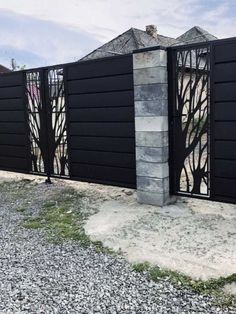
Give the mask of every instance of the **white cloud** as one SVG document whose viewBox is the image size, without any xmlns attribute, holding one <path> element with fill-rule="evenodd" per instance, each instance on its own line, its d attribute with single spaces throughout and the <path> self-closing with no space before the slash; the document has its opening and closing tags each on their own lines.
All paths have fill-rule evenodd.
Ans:
<svg viewBox="0 0 236 314">
<path fill-rule="evenodd" d="M 178 30 L 184 31 L 191 25 L 203 23 L 207 25 L 211 20 L 215 18 L 215 24 L 219 23 L 218 18 L 225 18 L 225 14 L 229 8 L 229 4 L 233 3 L 233 1 L 195 0 L 170 0 L 166 1 L 160 0 L 125 0 L 121 1 L 113 0 L 91 0 L 87 1 L 81 0 L 20 0 L 0 0 L 0 7 L 14 11 L 18 13 L 30 15 L 42 19 L 49 20 L 65 24 L 69 27 L 78 30 L 84 30 L 96 34 L 97 38 L 106 40 L 132 26 L 143 28 L 146 24 L 154 23 L 160 26 L 162 32 L 171 30 L 167 23 L 172 23 L 171 31 L 175 35 L 179 35 Z M 174 33 L 174 25 L 177 29 Z"/>
<path fill-rule="evenodd" d="M 0 9 L 4 10 L 8 10 L 8 17 L 12 24 L 8 23 L 0 18 L 1 27 L 0 40 L 0 44 L 14 46 L 18 49 L 32 50 L 48 62 L 52 60 L 51 55 L 53 50 L 55 62 L 60 62 L 71 61 L 73 55 L 75 58 L 86 51 L 90 50 L 101 42 L 106 42 L 131 27 L 135 27 L 143 29 L 148 24 L 156 24 L 160 33 L 168 36 L 177 37 L 194 25 L 199 25 L 219 37 L 235 36 L 236 22 L 236 5 L 234 0 L 181 0 L 169 0 L 165 1 L 161 0 L 125 0 L 121 1 L 113 0 L 22 0 L 0 0 Z M 15 23 L 10 19 L 10 15 L 15 18 Z"/>
<path fill-rule="evenodd" d="M 70 30 L 60 24 L 54 22 L 43 20 L 20 14 L 13 13 L 5 10 L 0 10 L 1 31 L 0 34 L 0 62 L 5 62 L 8 55 L 8 60 L 13 57 L 19 62 L 28 66 L 36 66 L 75 61 L 101 44 L 88 33 Z"/>
</svg>

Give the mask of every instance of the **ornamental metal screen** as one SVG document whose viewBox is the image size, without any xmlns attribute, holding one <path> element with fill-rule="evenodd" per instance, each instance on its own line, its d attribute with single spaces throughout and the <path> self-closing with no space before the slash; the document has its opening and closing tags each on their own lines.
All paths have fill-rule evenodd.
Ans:
<svg viewBox="0 0 236 314">
<path fill-rule="evenodd" d="M 57 176 L 69 176 L 68 161 L 67 138 L 66 113 L 65 94 L 63 68 L 56 67 L 42 70 L 26 71 L 26 77 L 27 103 L 27 110 L 29 126 L 31 158 L 32 172 Z"/>
<path fill-rule="evenodd" d="M 208 197 L 210 188 L 210 160 L 209 156 L 210 138 L 210 79 L 210 45 L 206 45 L 198 47 L 180 48 L 174 51 L 173 57 L 174 75 L 175 80 L 173 88 L 174 90 L 174 101 L 172 127 L 174 131 L 173 149 L 174 153 L 173 169 L 174 175 L 174 188 L 179 194 L 200 195 Z"/>
<path fill-rule="evenodd" d="M 202 198 L 233 203 L 236 202 L 236 192 L 235 188 L 236 178 L 236 56 L 236 38 L 228 39 L 169 48 L 169 101 L 170 153 L 170 188 L 172 194 Z"/>
</svg>

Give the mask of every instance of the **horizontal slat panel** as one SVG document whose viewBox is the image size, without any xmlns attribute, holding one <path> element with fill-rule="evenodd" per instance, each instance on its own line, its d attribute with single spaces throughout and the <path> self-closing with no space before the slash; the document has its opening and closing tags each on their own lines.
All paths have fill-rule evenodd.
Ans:
<svg viewBox="0 0 236 314">
<path fill-rule="evenodd" d="M 99 92 L 125 90 L 132 89 L 133 85 L 133 78 L 132 74 L 127 74 L 129 75 L 124 75 L 111 77 L 97 78 L 91 79 L 87 79 L 71 81 L 68 82 L 68 93 L 71 94 L 93 93 Z"/>
<path fill-rule="evenodd" d="M 124 121 L 128 122 L 128 121 L 132 122 L 134 118 L 134 108 L 132 107 L 122 107 L 120 108 L 100 108 L 78 109 L 71 109 L 70 114 L 70 120 L 74 122 L 84 122 L 94 122 L 109 122 Z"/>
<path fill-rule="evenodd" d="M 230 43 L 224 43 L 216 45 L 215 46 L 215 62 L 221 62 L 236 61 L 236 53 L 235 55 L 236 47 L 236 42 L 232 42 Z"/>
<path fill-rule="evenodd" d="M 134 138 L 119 138 L 97 137 L 85 137 L 73 136 L 71 137 L 71 141 L 70 143 L 71 149 L 90 150 L 102 151 L 123 152 L 134 153 L 135 149 L 135 142 Z"/>
<path fill-rule="evenodd" d="M 5 156 L 5 157 L 9 156 L 16 157 L 22 157 L 26 158 L 27 153 L 26 152 L 26 148 L 24 146 L 18 147 L 19 146 L 14 146 L 0 145 L 0 156 Z"/>
<path fill-rule="evenodd" d="M 24 121 L 25 117 L 24 111 L 4 111 L 0 112 L 0 122 L 6 122 L 4 121 L 8 122 L 6 121 L 13 122 L 19 122 Z"/>
<path fill-rule="evenodd" d="M 1 99 L 0 102 L 0 114 L 1 116 L 1 111 L 8 110 L 24 110 L 23 106 L 23 102 L 22 99 Z"/>
<path fill-rule="evenodd" d="M 214 107 L 215 109 L 215 119 L 218 120 L 236 120 L 236 101 L 234 102 L 225 102 L 215 103 Z"/>
<path fill-rule="evenodd" d="M 78 164 L 72 163 L 71 168 L 73 176 L 74 177 L 79 177 L 87 179 L 89 182 L 89 180 L 94 181 L 92 180 L 112 181 L 122 183 L 129 183 L 131 184 L 135 182 L 136 178 L 136 173 L 135 169 L 117 168 L 102 166 L 92 165 Z"/>
<path fill-rule="evenodd" d="M 76 163 L 81 163 L 90 164 L 101 165 L 118 167 L 131 168 L 135 168 L 135 158 L 134 154 L 130 154 L 126 153 L 127 154 L 118 153 L 106 152 L 90 151 L 72 150 L 71 155 L 71 162 Z"/>
<path fill-rule="evenodd" d="M 236 122 L 215 122 L 215 139 L 224 140 L 236 140 Z"/>
<path fill-rule="evenodd" d="M 235 179 L 214 178 L 215 188 L 215 193 L 216 195 L 220 195 L 225 197 L 229 197 L 236 198 L 236 191 L 235 187 L 236 181 Z"/>
<path fill-rule="evenodd" d="M 216 64 L 214 68 L 214 81 L 217 82 L 236 81 L 236 62 L 231 62 L 233 63 L 228 63 Z"/>
<path fill-rule="evenodd" d="M 236 82 L 231 82 L 233 83 L 220 83 L 214 86 L 215 96 L 215 101 L 223 101 L 221 102 L 228 101 L 236 101 Z"/>
<path fill-rule="evenodd" d="M 236 161 L 236 141 L 216 141 L 215 144 L 215 158 L 231 159 L 235 159 Z"/>
<path fill-rule="evenodd" d="M 5 87 L 12 86 L 23 85 L 23 72 L 14 72 L 16 73 L 12 73 L 2 74 L 0 76 L 0 87 Z"/>
<path fill-rule="evenodd" d="M 116 92 L 110 92 L 93 94 L 73 95 L 69 95 L 68 100 L 68 104 L 70 108 L 91 107 L 115 107 L 120 106 L 118 107 L 125 106 L 133 106 L 134 104 L 134 100 L 133 91 L 118 91 Z"/>
<path fill-rule="evenodd" d="M 0 145 L 11 145 L 22 146 L 27 144 L 26 140 L 26 136 L 25 135 L 7 134 L 0 134 Z"/>
<path fill-rule="evenodd" d="M 22 97 L 23 93 L 23 87 L 21 86 L 18 86 L 14 87 L 4 87 L 0 88 L 0 99 L 7 99 L 18 98 Z"/>
<path fill-rule="evenodd" d="M 0 122 L 0 134 L 24 134 L 26 130 L 26 127 L 24 123 L 6 123 Z"/>
<path fill-rule="evenodd" d="M 0 168 L 7 168 L 11 170 L 17 169 L 22 170 L 27 170 L 27 160 L 22 158 L 6 157 L 1 157 L 0 155 Z"/>
<path fill-rule="evenodd" d="M 220 177 L 231 178 L 235 178 L 236 180 L 236 161 L 228 160 L 215 160 L 215 176 Z"/>
<path fill-rule="evenodd" d="M 135 134 L 134 129 L 134 123 L 101 123 L 92 123 L 94 122 L 89 123 L 85 123 L 79 122 L 81 123 L 71 123 L 70 128 L 70 133 L 71 135 L 84 136 L 92 136 L 121 137 L 134 137 Z"/>
<path fill-rule="evenodd" d="M 67 74 L 68 83 L 67 86 L 68 94 L 69 122 L 69 135 L 70 157 L 71 165 L 70 169 L 72 178 L 85 181 L 117 185 L 135 187 L 136 176 L 135 171 L 134 107 L 132 59 L 131 56 L 121 57 L 85 62 L 69 66 Z"/>
<path fill-rule="evenodd" d="M 132 56 L 123 56 L 121 57 L 109 58 L 84 62 L 79 62 L 75 65 L 69 66 L 68 71 L 68 78 L 69 80 L 73 79 L 77 79 L 93 77 L 112 75 L 115 75 L 127 73 L 131 73 L 132 71 Z"/>
</svg>

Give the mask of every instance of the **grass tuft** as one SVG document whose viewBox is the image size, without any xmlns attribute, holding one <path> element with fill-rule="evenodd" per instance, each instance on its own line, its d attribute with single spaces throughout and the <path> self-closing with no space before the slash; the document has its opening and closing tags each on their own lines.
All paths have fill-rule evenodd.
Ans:
<svg viewBox="0 0 236 314">
<path fill-rule="evenodd" d="M 45 201 L 41 206 L 41 211 L 37 217 L 33 217 L 29 216 L 24 219 L 23 226 L 28 229 L 43 229 L 45 232 L 47 240 L 54 243 L 60 243 L 67 240 L 79 241 L 81 245 L 86 246 L 84 247 L 93 246 L 99 252 L 104 252 L 114 254 L 113 251 L 103 246 L 102 242 L 98 241 L 92 241 L 86 234 L 84 230 L 84 224 L 88 216 L 83 209 L 86 206 L 84 200 L 87 195 L 78 192 L 71 188 L 68 188 L 50 197 L 50 200 Z"/>
<path fill-rule="evenodd" d="M 174 271 L 163 269 L 159 267 L 155 266 L 151 266 L 149 263 L 145 262 L 146 263 L 137 263 L 132 265 L 132 268 L 136 271 L 142 273 L 147 273 L 149 280 L 153 280 L 155 282 L 162 280 L 169 280 L 173 285 L 191 289 L 193 291 L 199 294 L 206 295 L 212 295 L 217 301 L 217 305 L 226 306 L 231 306 L 236 307 L 236 296 L 227 295 L 223 292 L 222 288 L 227 284 L 236 283 L 236 273 L 233 274 L 227 277 L 221 277 L 217 279 L 210 279 L 206 281 L 200 280 L 194 280 L 190 277 L 186 275 Z"/>
</svg>

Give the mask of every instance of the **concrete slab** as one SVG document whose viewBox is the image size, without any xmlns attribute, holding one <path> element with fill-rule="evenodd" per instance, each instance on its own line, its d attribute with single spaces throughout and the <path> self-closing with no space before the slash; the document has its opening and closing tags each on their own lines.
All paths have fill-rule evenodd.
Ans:
<svg viewBox="0 0 236 314">
<path fill-rule="evenodd" d="M 174 205 L 159 207 L 138 204 L 132 197 L 126 200 L 111 200 L 102 204 L 98 213 L 90 217 L 85 227 L 86 233 L 94 240 L 100 240 L 107 246 L 117 251 L 121 250 L 130 262 L 142 262 L 147 261 L 160 267 L 178 271 L 187 274 L 194 278 L 200 278 L 204 280 L 221 276 L 227 276 L 236 272 L 236 205 L 226 204 L 201 200 L 183 198 Z"/>
</svg>

